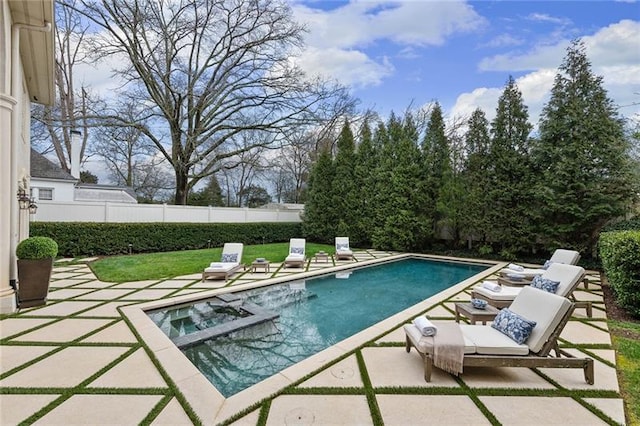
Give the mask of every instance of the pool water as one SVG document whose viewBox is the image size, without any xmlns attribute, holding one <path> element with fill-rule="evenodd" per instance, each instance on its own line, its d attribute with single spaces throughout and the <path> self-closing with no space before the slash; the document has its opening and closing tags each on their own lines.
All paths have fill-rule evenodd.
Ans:
<svg viewBox="0 0 640 426">
<path fill-rule="evenodd" d="M 235 394 L 322 350 L 375 324 L 487 268 L 483 265 L 433 261 L 421 259 L 407 259 L 300 281 L 289 282 L 237 293 L 188 306 L 173 307 L 150 313 L 150 317 L 176 344 L 187 357 L 226 398 Z M 220 311 L 220 316 L 215 315 L 216 310 Z"/>
</svg>

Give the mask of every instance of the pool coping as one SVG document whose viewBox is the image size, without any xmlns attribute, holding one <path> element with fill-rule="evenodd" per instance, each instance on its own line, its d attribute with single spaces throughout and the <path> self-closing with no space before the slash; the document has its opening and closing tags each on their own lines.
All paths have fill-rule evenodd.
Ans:
<svg viewBox="0 0 640 426">
<path fill-rule="evenodd" d="M 324 269 L 294 274 L 290 276 L 270 278 L 259 282 L 246 283 L 188 295 L 124 306 L 118 309 L 129 325 L 138 335 L 158 364 L 183 395 L 195 413 L 204 424 L 217 424 L 242 411 L 276 395 L 285 388 L 322 369 L 328 364 L 353 352 L 367 343 L 393 330 L 409 319 L 425 311 L 434 304 L 463 290 L 470 285 L 496 272 L 504 266 L 505 262 L 487 261 L 410 253 L 404 253 L 381 258 L 330 267 Z M 228 398 L 224 397 L 187 358 L 147 315 L 145 311 L 183 303 L 206 299 L 222 294 L 247 290 L 285 282 L 296 281 L 337 272 L 400 260 L 408 258 L 418 258 L 459 263 L 464 262 L 480 265 L 488 265 L 486 269 L 339 342 Z"/>
</svg>

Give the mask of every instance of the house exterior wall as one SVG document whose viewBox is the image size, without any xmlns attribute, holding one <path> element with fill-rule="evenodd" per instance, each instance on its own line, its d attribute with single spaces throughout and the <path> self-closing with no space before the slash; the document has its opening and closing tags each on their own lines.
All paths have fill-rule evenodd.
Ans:
<svg viewBox="0 0 640 426">
<path fill-rule="evenodd" d="M 71 181 L 50 180 L 31 177 L 31 192 L 32 196 L 37 202 L 39 207 L 42 202 L 52 201 L 61 202 L 74 202 L 75 183 Z M 42 189 L 51 189 L 53 197 L 52 200 L 43 200 L 40 191 Z"/>
<path fill-rule="evenodd" d="M 10 284 L 13 272 L 12 262 L 14 258 L 11 252 L 11 241 L 14 237 L 12 222 L 11 205 L 14 198 L 14 187 L 11 174 L 12 140 L 11 126 L 14 110 L 18 111 L 17 100 L 11 94 L 11 16 L 7 1 L 1 0 L 0 5 L 0 186 L 0 205 L 4 206 L 0 211 L 0 313 L 8 313 L 15 310 L 15 296 Z"/>
<path fill-rule="evenodd" d="M 0 314 L 10 313 L 16 310 L 14 286 L 17 276 L 15 250 L 18 241 L 27 237 L 29 232 L 29 211 L 18 208 L 17 191 L 22 188 L 29 194 L 30 164 L 30 116 L 31 98 L 48 101 L 53 98 L 53 39 L 50 33 L 51 26 L 44 23 L 53 21 L 53 0 L 31 0 L 27 2 L 15 2 L 11 3 L 7 0 L 0 0 L 0 207 L 0 279 Z M 20 38 L 20 34 L 38 27 L 39 36 Z M 27 54 L 31 65 L 27 78 L 21 54 Z M 33 27 L 17 27 L 18 23 Z M 20 19 L 14 21 L 14 14 L 18 14 Z M 31 43 L 40 44 L 36 49 Z"/>
</svg>

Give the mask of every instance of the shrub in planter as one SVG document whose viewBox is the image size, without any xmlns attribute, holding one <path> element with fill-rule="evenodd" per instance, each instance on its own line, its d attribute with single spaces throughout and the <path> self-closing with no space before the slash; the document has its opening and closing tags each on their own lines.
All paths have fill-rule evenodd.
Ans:
<svg viewBox="0 0 640 426">
<path fill-rule="evenodd" d="M 46 301 L 53 264 L 54 259 L 58 251 L 58 245 L 53 239 L 46 237 L 30 237 L 20 242 L 16 248 L 17 263 L 18 269 L 18 305 L 20 308 L 43 305 L 47 302 Z"/>
</svg>

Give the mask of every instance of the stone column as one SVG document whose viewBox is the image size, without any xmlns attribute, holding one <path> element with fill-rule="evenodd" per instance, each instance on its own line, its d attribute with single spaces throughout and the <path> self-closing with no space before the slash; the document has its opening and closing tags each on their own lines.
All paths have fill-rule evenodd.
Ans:
<svg viewBox="0 0 640 426">
<path fill-rule="evenodd" d="M 11 246 L 10 242 L 12 237 L 11 216 L 12 197 L 17 197 L 13 190 L 14 186 L 11 177 L 11 164 L 12 152 L 11 145 L 12 141 L 11 126 L 12 115 L 16 106 L 16 100 L 12 97 L 0 92 L 0 207 L 0 242 L 0 314 L 13 313 L 16 309 L 16 303 L 15 292 L 10 284 L 11 278 L 12 265 L 15 261 L 14 253 L 11 253 Z"/>
</svg>

